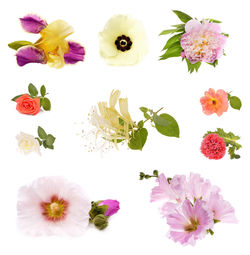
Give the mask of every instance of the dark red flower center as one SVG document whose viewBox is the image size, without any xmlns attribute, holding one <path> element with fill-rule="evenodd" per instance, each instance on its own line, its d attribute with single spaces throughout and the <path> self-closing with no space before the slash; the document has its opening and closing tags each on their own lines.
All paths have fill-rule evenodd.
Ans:
<svg viewBox="0 0 250 255">
<path fill-rule="evenodd" d="M 130 47 L 131 49 L 133 43 L 132 42 L 130 38 L 130 37 L 123 35 L 119 36 L 118 36 L 115 42 L 115 44 L 118 50 L 122 51 L 123 52 L 129 50 L 130 50 Z"/>
</svg>

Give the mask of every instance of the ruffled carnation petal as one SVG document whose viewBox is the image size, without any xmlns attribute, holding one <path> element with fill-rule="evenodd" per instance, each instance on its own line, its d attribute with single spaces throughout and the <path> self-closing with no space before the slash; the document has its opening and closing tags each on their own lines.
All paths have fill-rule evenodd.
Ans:
<svg viewBox="0 0 250 255">
<path fill-rule="evenodd" d="M 32 46 L 26 46 L 19 49 L 16 54 L 17 59 L 17 63 L 19 66 L 23 66 L 29 63 L 37 63 L 44 64 L 46 63 L 45 59 L 45 55 L 43 51 Z"/>
<path fill-rule="evenodd" d="M 38 33 L 47 26 L 47 22 L 39 17 L 39 16 L 33 14 L 29 14 L 22 18 L 20 18 L 21 24 L 24 30 L 30 33 Z"/>
<path fill-rule="evenodd" d="M 68 43 L 69 47 L 69 52 L 65 54 L 64 55 L 64 59 L 66 64 L 74 64 L 78 62 L 79 61 L 84 61 L 85 51 L 84 47 L 79 44 L 78 43 L 69 41 Z"/>
</svg>

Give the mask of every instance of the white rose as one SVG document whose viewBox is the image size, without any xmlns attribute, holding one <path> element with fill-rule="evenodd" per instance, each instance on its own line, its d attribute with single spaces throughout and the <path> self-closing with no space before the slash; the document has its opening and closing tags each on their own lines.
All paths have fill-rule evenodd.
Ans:
<svg viewBox="0 0 250 255">
<path fill-rule="evenodd" d="M 34 136 L 21 132 L 16 137 L 18 141 L 18 146 L 21 152 L 25 154 L 30 154 L 28 153 L 34 152 L 38 153 L 40 156 L 40 146 L 38 141 Z"/>
<path fill-rule="evenodd" d="M 105 26 L 103 31 L 99 33 L 100 43 L 100 53 L 107 63 L 111 65 L 121 65 L 119 66 L 133 65 L 137 64 L 147 54 L 148 50 L 148 43 L 145 31 L 144 26 L 141 22 L 134 19 L 129 16 L 123 15 L 116 15 L 109 20 Z"/>
</svg>

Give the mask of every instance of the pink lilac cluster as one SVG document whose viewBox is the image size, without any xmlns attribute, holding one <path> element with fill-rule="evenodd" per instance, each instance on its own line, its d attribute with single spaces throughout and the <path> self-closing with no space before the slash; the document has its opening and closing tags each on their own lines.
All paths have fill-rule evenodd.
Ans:
<svg viewBox="0 0 250 255">
<path fill-rule="evenodd" d="M 213 63 L 223 55 L 223 51 L 226 41 L 227 37 L 221 33 L 220 27 L 217 23 L 213 23 L 205 20 L 201 22 L 197 20 L 193 19 L 186 23 L 185 28 L 186 33 L 182 35 L 181 42 L 181 46 L 184 50 L 181 55 L 183 58 L 185 57 L 189 60 L 191 64 L 195 64 L 197 62 L 202 62 Z"/>
<path fill-rule="evenodd" d="M 188 179 L 185 175 L 177 175 L 172 178 L 166 178 L 164 174 L 160 174 L 157 180 L 158 185 L 153 188 L 151 195 L 151 203 L 162 199 L 163 205 L 161 208 L 161 213 L 166 220 L 169 227 L 170 225 L 169 238 L 184 245 L 190 244 L 194 246 L 196 240 L 204 238 L 207 233 L 213 233 L 214 224 L 219 222 L 226 223 L 237 223 L 235 215 L 234 209 L 229 202 L 225 201 L 220 193 L 220 189 L 216 186 L 212 185 L 209 181 L 204 179 L 198 174 L 191 173 Z"/>
</svg>

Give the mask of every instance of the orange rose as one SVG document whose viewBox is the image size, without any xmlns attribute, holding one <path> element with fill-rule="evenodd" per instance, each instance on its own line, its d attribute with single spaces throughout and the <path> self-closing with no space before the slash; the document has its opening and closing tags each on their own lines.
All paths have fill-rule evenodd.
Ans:
<svg viewBox="0 0 250 255">
<path fill-rule="evenodd" d="M 26 93 L 15 100 L 17 104 L 16 108 L 17 110 L 18 111 L 23 114 L 35 115 L 40 112 L 40 98 L 32 98 L 28 95 Z"/>
</svg>

